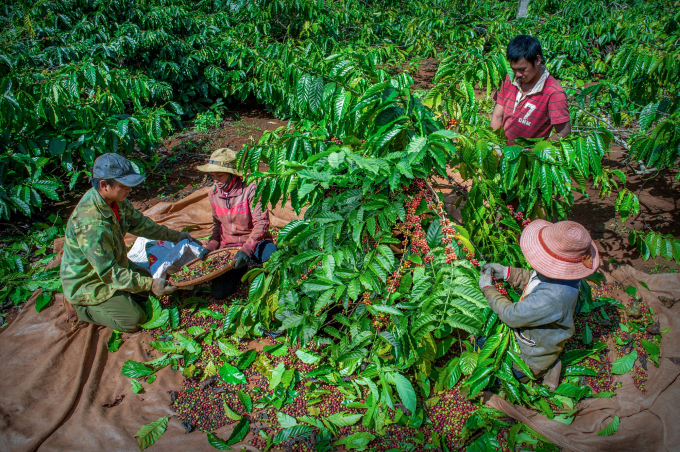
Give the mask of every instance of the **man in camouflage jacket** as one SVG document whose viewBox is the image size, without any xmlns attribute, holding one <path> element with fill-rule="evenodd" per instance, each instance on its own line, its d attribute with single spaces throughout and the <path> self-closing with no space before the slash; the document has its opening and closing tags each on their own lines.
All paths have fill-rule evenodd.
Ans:
<svg viewBox="0 0 680 452">
<path fill-rule="evenodd" d="M 142 182 L 144 178 L 134 172 L 129 162 L 121 156 L 114 154 L 104 154 L 96 160 L 93 170 L 93 188 L 83 196 L 69 219 L 66 230 L 64 248 L 60 274 L 66 301 L 72 305 L 81 321 L 107 326 L 118 331 L 134 332 L 147 318 L 139 303 L 146 299 L 150 290 L 158 297 L 173 292 L 177 288 L 168 285 L 164 279 L 153 279 L 147 271 L 128 260 L 124 236 L 129 233 L 150 239 L 177 242 L 187 238 L 193 240 L 189 234 L 171 230 L 154 222 L 137 211 L 127 199 L 132 187 Z"/>
</svg>

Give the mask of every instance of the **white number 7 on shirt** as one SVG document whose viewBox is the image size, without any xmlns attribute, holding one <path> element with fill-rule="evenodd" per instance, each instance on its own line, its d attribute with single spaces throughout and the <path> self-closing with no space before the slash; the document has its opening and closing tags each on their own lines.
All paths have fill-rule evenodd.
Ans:
<svg viewBox="0 0 680 452">
<path fill-rule="evenodd" d="M 525 114 L 524 118 L 522 118 L 518 121 L 526 125 L 531 125 L 531 124 L 528 120 L 528 119 L 537 107 L 536 105 L 527 102 L 525 105 L 526 108 L 528 108 L 528 112 Z"/>
</svg>

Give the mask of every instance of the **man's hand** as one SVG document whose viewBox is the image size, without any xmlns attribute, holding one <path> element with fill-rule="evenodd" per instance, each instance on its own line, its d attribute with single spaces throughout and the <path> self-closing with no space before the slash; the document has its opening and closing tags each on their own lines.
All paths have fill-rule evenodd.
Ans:
<svg viewBox="0 0 680 452">
<path fill-rule="evenodd" d="M 189 232 L 180 232 L 178 239 L 178 243 L 186 239 L 187 240 L 195 242 L 197 244 L 202 246 L 201 242 L 194 238 L 193 238 Z"/>
<path fill-rule="evenodd" d="M 484 287 L 491 286 L 493 285 L 492 276 L 492 272 L 490 269 L 485 272 L 484 272 L 480 275 L 479 284 L 480 289 L 483 289 Z"/>
<path fill-rule="evenodd" d="M 166 279 L 162 278 L 154 278 L 153 281 L 151 290 L 153 294 L 159 297 L 165 295 L 167 295 L 177 290 L 178 288 L 167 283 Z"/>
<path fill-rule="evenodd" d="M 250 259 L 250 257 L 244 252 L 240 250 L 236 253 L 235 257 L 235 261 L 234 268 L 237 269 L 242 267 L 246 265 Z"/>
<path fill-rule="evenodd" d="M 492 276 L 499 280 L 506 280 L 508 276 L 509 269 L 510 268 L 497 263 L 488 263 L 481 266 L 481 271 L 484 272 L 490 271 Z"/>
</svg>

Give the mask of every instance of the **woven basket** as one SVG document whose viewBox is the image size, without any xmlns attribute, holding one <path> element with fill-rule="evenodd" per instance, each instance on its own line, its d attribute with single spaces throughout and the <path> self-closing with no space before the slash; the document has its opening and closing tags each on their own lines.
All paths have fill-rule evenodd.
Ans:
<svg viewBox="0 0 680 452">
<path fill-rule="evenodd" d="M 174 282 L 170 280 L 168 281 L 171 285 L 179 287 L 189 286 L 203 283 L 204 282 L 209 281 L 233 269 L 235 262 L 233 261 L 223 267 L 218 268 L 207 274 L 195 279 L 181 282 Z M 199 266 L 204 261 L 213 256 L 228 255 L 234 255 L 239 248 L 224 248 L 209 253 L 204 259 L 197 258 L 185 265 L 191 269 Z"/>
</svg>

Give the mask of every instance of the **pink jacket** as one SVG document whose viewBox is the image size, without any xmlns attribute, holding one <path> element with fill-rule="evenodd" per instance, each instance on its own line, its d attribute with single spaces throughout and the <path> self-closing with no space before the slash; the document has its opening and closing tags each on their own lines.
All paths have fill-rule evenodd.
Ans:
<svg viewBox="0 0 680 452">
<path fill-rule="evenodd" d="M 255 183 L 248 185 L 240 177 L 234 177 L 226 188 L 218 188 L 216 184 L 209 194 L 209 199 L 212 208 L 214 225 L 213 233 L 206 247 L 212 251 L 226 247 L 240 246 L 243 251 L 251 258 L 258 243 L 266 239 L 272 239 L 269 229 L 269 219 L 267 210 L 263 212 L 259 203 L 253 208 L 252 204 L 257 186 Z"/>
</svg>

